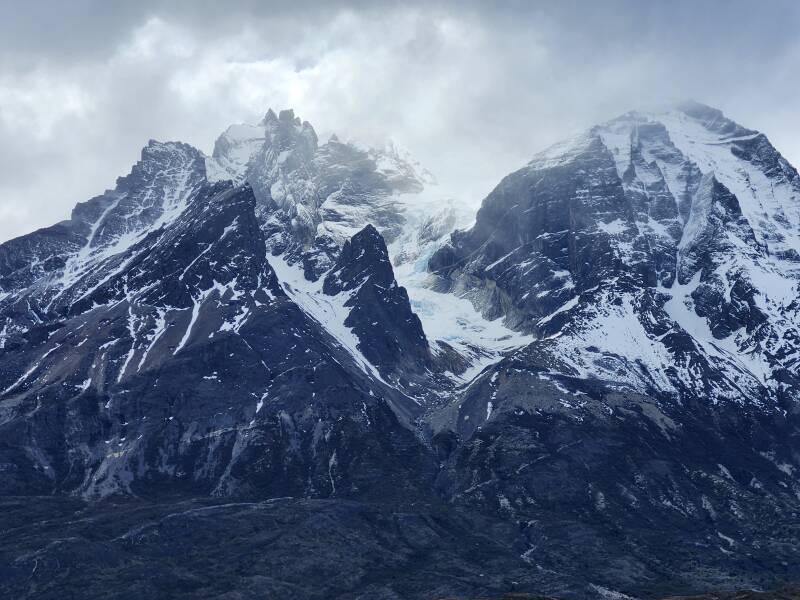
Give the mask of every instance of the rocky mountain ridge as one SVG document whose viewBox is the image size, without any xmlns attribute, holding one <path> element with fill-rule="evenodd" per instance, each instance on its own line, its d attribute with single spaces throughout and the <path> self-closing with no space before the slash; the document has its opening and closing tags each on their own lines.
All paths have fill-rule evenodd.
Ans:
<svg viewBox="0 0 800 600">
<path fill-rule="evenodd" d="M 703 393 L 715 401 L 751 401 L 791 409 L 797 394 L 797 305 L 800 263 L 794 253 L 800 217 L 800 177 L 762 135 L 737 126 L 715 109 L 689 104 L 660 116 L 631 113 L 540 154 L 525 168 L 507 177 L 484 203 L 472 230 L 457 233 L 431 260 L 432 270 L 442 275 L 448 289 L 469 297 L 488 318 L 503 317 L 510 327 L 555 340 L 554 353 L 563 358 L 575 355 L 566 375 L 618 377 L 616 369 L 630 371 L 625 383 L 641 392 L 675 395 Z"/>
<path fill-rule="evenodd" d="M 77 207 L 69 220 L 0 245 L 0 490 L 8 509 L 0 589 L 20 597 L 56 597 L 87 583 L 57 570 L 79 548 L 86 549 L 74 567 L 94 581 L 131 581 L 140 565 L 158 565 L 160 545 L 207 545 L 218 518 L 238 543 L 214 549 L 215 577 L 180 559 L 159 568 L 157 581 L 113 588 L 113 598 L 150 592 L 168 597 L 224 597 L 224 588 L 247 594 L 387 598 L 529 591 L 576 598 L 649 597 L 707 589 L 771 586 L 796 579 L 800 456 L 798 417 L 800 177 L 762 134 L 745 129 L 709 107 L 690 102 L 660 114 L 629 113 L 537 155 L 526 167 L 506 177 L 485 200 L 471 229 L 450 232 L 463 221 L 458 205 L 444 202 L 430 175 L 397 149 L 371 150 L 333 138 L 321 145 L 312 126 L 288 111 L 268 113 L 258 125 L 233 125 L 218 139 L 211 157 L 182 143 L 149 142 L 140 161 L 113 189 Z M 249 544 L 267 561 L 244 577 L 223 566 Z M 24 525 L 39 505 L 55 515 L 37 534 Z M 336 550 L 342 535 L 352 543 L 346 556 Z"/>
</svg>

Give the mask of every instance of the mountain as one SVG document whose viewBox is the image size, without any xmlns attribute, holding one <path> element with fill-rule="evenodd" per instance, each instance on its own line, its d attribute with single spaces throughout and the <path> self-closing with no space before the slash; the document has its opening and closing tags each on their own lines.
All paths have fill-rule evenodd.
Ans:
<svg viewBox="0 0 800 600">
<path fill-rule="evenodd" d="M 568 361 L 565 375 L 590 374 L 618 380 L 621 369 L 627 385 L 641 392 L 679 396 L 703 393 L 716 402 L 751 402 L 792 409 L 798 390 L 797 317 L 799 289 L 800 176 L 761 134 L 742 128 L 710 108 L 690 104 L 659 116 L 631 113 L 538 155 L 528 166 L 504 179 L 486 200 L 472 229 L 459 233 L 431 259 L 431 267 L 445 278 L 450 289 L 470 297 L 488 318 L 503 317 L 511 327 L 553 340 L 552 353 Z"/>
<path fill-rule="evenodd" d="M 270 112 L 256 125 L 233 125 L 220 136 L 210 157 L 186 144 L 149 142 L 140 160 L 115 188 L 76 207 L 70 219 L 0 245 L 0 592 L 11 597 L 186 597 L 419 598 L 538 593 L 567 598 L 650 598 L 708 590 L 775 587 L 799 579 L 800 464 L 800 176 L 762 134 L 739 126 L 716 109 L 690 102 L 656 113 L 630 112 L 540 153 L 488 194 L 469 229 L 469 212 L 440 191 L 432 175 L 394 144 L 377 150 L 333 137 L 321 144 L 312 126 L 289 111 Z"/>
</svg>

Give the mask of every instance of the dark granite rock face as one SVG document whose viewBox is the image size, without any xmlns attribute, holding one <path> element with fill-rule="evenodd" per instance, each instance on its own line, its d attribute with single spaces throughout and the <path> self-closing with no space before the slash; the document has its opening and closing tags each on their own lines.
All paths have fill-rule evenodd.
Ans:
<svg viewBox="0 0 800 600">
<path fill-rule="evenodd" d="M 406 415 L 411 401 L 386 399 L 329 334 L 287 298 L 266 258 L 265 239 L 255 215 L 255 199 L 249 187 L 235 188 L 228 184 L 205 185 L 194 195 L 184 212 L 168 227 L 157 230 L 76 282 L 53 303 L 51 324 L 32 329 L 12 348 L 5 348 L 0 382 L 3 392 L 0 456 L 2 488 L 8 493 L 76 492 L 94 498 L 120 493 L 153 496 L 180 492 L 219 495 L 382 496 L 410 493 L 434 473 L 432 461 L 412 432 L 399 423 L 395 410 Z M 384 476 L 392 470 L 387 460 L 414 477 L 394 476 L 391 491 L 382 491 Z"/>
<path fill-rule="evenodd" d="M 118 179 L 116 188 L 77 206 L 73 211 L 71 219 L 5 243 L 0 248 L 0 310 L 16 316 L 6 322 L 6 334 L 22 331 L 45 320 L 59 297 L 79 280 L 93 273 L 99 277 L 98 268 L 107 258 L 123 254 L 126 249 L 159 227 L 170 222 L 185 209 L 188 198 L 196 192 L 205 180 L 204 156 L 198 150 L 181 143 L 161 143 L 152 141 L 142 151 L 141 159 L 132 169 L 130 174 Z"/>
<path fill-rule="evenodd" d="M 546 166 L 541 169 L 524 169 L 505 178 L 487 198 L 478 213 L 476 224 L 470 231 L 453 233 L 450 245 L 436 252 L 430 263 L 431 270 L 452 280 L 454 291 L 466 286 L 469 295 L 489 318 L 505 317 L 512 326 L 527 331 L 539 331 L 545 317 L 583 291 L 606 283 L 616 275 L 630 280 L 629 285 L 641 286 L 654 277 L 647 264 L 641 261 L 626 265 L 622 254 L 615 252 L 611 236 L 603 227 L 608 221 L 619 225 L 617 234 L 627 243 L 634 243 L 636 227 L 611 155 L 598 138 L 579 142 L 570 161 Z"/>
<path fill-rule="evenodd" d="M 380 369 L 416 372 L 431 366 L 433 361 L 420 320 L 412 311 L 406 290 L 397 285 L 383 238 L 373 226 L 369 225 L 344 244 L 335 267 L 326 275 L 323 286 L 324 293 L 330 295 L 347 293 L 348 297 L 344 304 L 350 311 L 344 325 L 351 328 L 360 341 L 359 347 L 369 361 Z"/>
<path fill-rule="evenodd" d="M 674 393 L 686 388 L 701 389 L 720 374 L 725 381 L 750 381 L 744 394 L 751 402 L 784 402 L 786 389 L 774 381 L 786 382 L 796 394 L 800 371 L 782 359 L 787 339 L 797 336 L 796 327 L 787 322 L 798 288 L 798 271 L 790 249 L 800 243 L 800 179 L 761 134 L 740 127 L 713 109 L 690 103 L 679 110 L 657 117 L 630 113 L 539 155 L 525 168 L 507 177 L 486 199 L 471 230 L 456 233 L 432 258 L 428 267 L 439 279 L 438 286 L 470 299 L 488 318 L 502 317 L 509 326 L 544 338 L 565 335 L 554 351 L 571 354 L 575 343 L 581 349 L 604 346 L 607 357 L 626 357 L 644 379 L 664 377 L 662 384 L 640 386 L 638 391 Z M 617 318 L 641 324 L 641 329 L 616 337 L 613 324 Z M 701 344 L 677 343 L 679 328 Z M 645 345 L 658 349 L 632 348 L 633 338 L 649 338 Z M 710 392 L 712 397 L 725 396 L 727 383 Z M 748 365 L 734 364 L 739 353 L 747 355 Z M 782 407 L 794 410 L 792 401 Z M 697 371 L 693 365 L 709 364 Z"/>
<path fill-rule="evenodd" d="M 496 512 L 519 524 L 529 546 L 521 555 L 535 570 L 565 574 L 638 597 L 650 598 L 684 589 L 709 589 L 732 586 L 745 587 L 796 575 L 790 566 L 794 550 L 784 543 L 799 534 L 793 525 L 786 527 L 798 510 L 797 483 L 787 461 L 794 461 L 797 420 L 734 405 L 713 407 L 704 399 L 679 407 L 654 398 L 620 390 L 614 383 L 557 376 L 547 354 L 529 351 L 507 359 L 475 381 L 457 403 L 432 417 L 433 439 L 444 465 L 436 485 L 455 505 Z M 682 574 L 666 584 L 656 584 L 665 570 Z M 752 561 L 759 564 L 758 575 L 747 566 Z M 730 579 L 727 570 L 733 569 L 741 579 Z M 577 557 L 575 547 L 584 549 Z"/>
<path fill-rule="evenodd" d="M 780 551 L 784 520 L 797 513 L 798 366 L 787 347 L 798 333 L 786 316 L 795 314 L 799 275 L 788 246 L 798 246 L 798 178 L 760 134 L 739 127 L 714 110 L 695 105 L 659 119 L 632 113 L 540 155 L 527 167 L 507 177 L 486 199 L 471 230 L 455 233 L 428 263 L 440 286 L 470 299 L 485 315 L 501 317 L 512 327 L 533 332 L 539 339 L 481 374 L 451 406 L 428 417 L 440 457 L 448 463 L 438 483 L 456 501 L 479 507 L 490 503 L 520 523 L 537 523 L 531 531 L 531 556 L 557 557 L 570 531 L 592 548 L 581 568 L 589 573 L 618 531 L 628 549 L 613 578 L 630 580 L 629 593 L 651 597 L 668 588 L 637 588 L 632 580 L 654 578 L 670 561 L 691 589 L 750 585 L 748 578 L 724 583 L 727 562 L 746 546 L 742 561 L 756 560 L 775 582 L 791 560 Z M 532 558 L 539 568 L 561 572 L 574 566 L 574 554 L 549 565 Z M 558 519 L 570 512 L 570 526 Z M 593 581 L 605 587 L 599 572 Z M 698 560 L 698 548 L 709 551 Z"/>
<path fill-rule="evenodd" d="M 3 289 L 12 289 L 25 287 L 44 275 L 64 267 L 67 255 L 78 250 L 85 242 L 89 227 L 81 222 L 66 221 L 38 231 L 33 234 L 8 241 L 0 247 L 0 267 Z"/>
</svg>

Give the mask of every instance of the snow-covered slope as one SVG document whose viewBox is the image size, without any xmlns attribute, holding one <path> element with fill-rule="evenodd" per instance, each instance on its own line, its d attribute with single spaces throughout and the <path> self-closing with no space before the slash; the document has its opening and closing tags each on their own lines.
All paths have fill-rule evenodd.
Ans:
<svg viewBox="0 0 800 600">
<path fill-rule="evenodd" d="M 293 231 L 311 242 L 315 237 L 331 236 L 340 246 L 369 221 L 381 226 L 382 234 L 392 238 L 402 225 L 404 208 L 401 195 L 406 192 L 420 192 L 426 184 L 433 183 L 432 176 L 413 160 L 408 153 L 391 144 L 379 150 L 341 141 L 335 136 L 321 145 L 312 126 L 296 117 L 291 109 L 276 115 L 271 109 L 258 125 L 232 125 L 216 142 L 213 155 L 205 160 L 208 176 L 211 181 L 231 179 L 238 183 L 248 182 L 253 188 L 260 205 L 265 208 L 278 207 L 290 222 Z"/>
<path fill-rule="evenodd" d="M 571 366 L 569 375 L 621 381 L 638 391 L 671 395 L 702 394 L 715 402 L 722 399 L 772 404 L 798 393 L 797 304 L 800 286 L 800 176 L 760 133 L 744 129 L 710 107 L 688 103 L 662 113 L 630 113 L 547 150 L 535 157 L 527 167 L 505 179 L 484 203 L 473 229 L 457 235 L 432 258 L 433 269 L 456 294 L 470 298 L 485 316 L 503 316 L 508 326 L 543 338 L 557 338 L 552 349 Z"/>
<path fill-rule="evenodd" d="M 289 266 L 297 265 L 311 283 L 332 268 L 341 247 L 368 223 L 373 224 L 386 240 L 399 284 L 405 287 L 436 354 L 451 354 L 454 348 L 462 358 L 451 377 L 461 383 L 511 349 L 529 341 L 497 321 L 486 320 L 459 297 L 434 291 L 435 281 L 427 276 L 427 260 L 456 227 L 469 222 L 473 215 L 438 188 L 434 177 L 405 150 L 392 143 L 378 149 L 340 141 L 336 136 L 320 145 L 312 126 L 296 117 L 291 110 L 276 115 L 271 109 L 258 125 L 232 125 L 217 141 L 212 157 L 205 159 L 210 180 L 228 179 L 253 185 L 271 251 Z M 347 330 L 337 316 L 335 324 L 325 317 L 332 330 Z M 291 289 L 299 289 L 296 280 Z M 443 351 L 438 341 L 447 345 Z"/>
<path fill-rule="evenodd" d="M 127 176 L 119 178 L 115 189 L 76 206 L 69 220 L 10 241 L 0 246 L 0 298 L 6 314 L 5 336 L 23 333 L 31 326 L 46 320 L 47 313 L 69 311 L 72 304 L 90 296 L 92 292 L 126 267 L 129 250 L 153 232 L 170 225 L 186 210 L 192 197 L 198 193 L 205 179 L 204 157 L 198 150 L 182 143 L 160 143 L 152 140 L 142 151 L 141 159 Z"/>
</svg>

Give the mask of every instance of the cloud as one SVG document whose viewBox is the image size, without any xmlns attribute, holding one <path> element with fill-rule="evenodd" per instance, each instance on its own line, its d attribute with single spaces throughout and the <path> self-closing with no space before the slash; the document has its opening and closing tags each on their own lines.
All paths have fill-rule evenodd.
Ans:
<svg viewBox="0 0 800 600">
<path fill-rule="evenodd" d="M 795 33 L 800 23 L 800 11 L 793 2 L 773 2 L 769 12 L 738 1 L 721 4 L 612 2 L 488 3 L 335 4 L 330 2 L 271 3 L 143 2 L 107 9 L 107 3 L 84 1 L 11 7 L 15 15 L 0 23 L 0 199 L 0 240 L 64 219 L 74 204 L 113 186 L 116 177 L 127 172 L 148 139 L 181 139 L 209 152 L 217 135 L 231 122 L 256 122 L 268 108 L 292 107 L 324 136 L 333 132 L 374 144 L 390 137 L 408 148 L 439 177 L 443 188 L 464 202 L 475 206 L 505 174 L 525 163 L 537 149 L 624 111 L 688 97 L 713 104 L 744 125 L 765 131 L 789 160 L 800 165 L 799 112 L 795 105 L 800 87 L 795 73 L 800 51 Z"/>
</svg>

